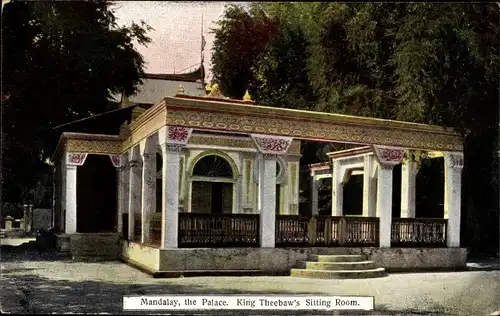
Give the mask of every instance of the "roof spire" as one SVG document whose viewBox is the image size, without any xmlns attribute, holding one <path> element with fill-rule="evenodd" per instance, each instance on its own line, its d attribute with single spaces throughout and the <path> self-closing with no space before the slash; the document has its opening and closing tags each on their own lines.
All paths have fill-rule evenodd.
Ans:
<svg viewBox="0 0 500 316">
<path fill-rule="evenodd" d="M 201 68 L 201 85 L 204 90 L 205 88 L 205 80 L 204 61 L 204 51 L 206 43 L 205 36 L 204 38 L 203 19 L 203 11 L 201 14 Z"/>
</svg>

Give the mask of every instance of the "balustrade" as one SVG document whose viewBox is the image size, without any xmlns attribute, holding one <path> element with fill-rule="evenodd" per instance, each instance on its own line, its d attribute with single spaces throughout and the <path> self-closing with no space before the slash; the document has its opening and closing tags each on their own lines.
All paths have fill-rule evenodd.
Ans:
<svg viewBox="0 0 500 316">
<path fill-rule="evenodd" d="M 259 214 L 213 214 L 179 213 L 179 247 L 259 247 Z"/>
<path fill-rule="evenodd" d="M 447 220 L 439 218 L 395 218 L 392 220 L 391 239 L 391 246 L 396 247 L 446 247 L 446 234 Z"/>
<path fill-rule="evenodd" d="M 302 217 L 291 215 L 278 215 L 276 221 L 276 247 L 291 247 L 324 246 L 328 247 L 335 246 L 378 246 L 378 239 L 379 233 L 378 218 L 358 217 L 322 216 Z"/>
<path fill-rule="evenodd" d="M 296 215 L 276 215 L 276 247 L 379 247 L 379 218 L 353 216 L 315 216 L 303 217 Z M 259 247 L 259 214 L 221 214 L 179 213 L 179 247 Z M 391 247 L 446 247 L 447 219 L 416 218 L 392 218 Z M 151 218 L 150 225 L 150 235 L 151 239 L 148 243 L 155 246 L 161 246 L 161 213 L 154 213 Z M 140 242 L 141 236 L 141 214 L 135 214 L 134 231 L 134 237 L 133 241 Z M 122 214 L 123 238 L 127 239 L 128 225 L 128 214 Z"/>
<path fill-rule="evenodd" d="M 293 246 L 296 247 L 307 246 L 310 242 L 308 231 L 309 222 L 310 218 L 302 218 L 298 216 L 292 215 L 276 215 L 276 238 L 275 243 L 276 247 L 280 246 L 284 247 L 288 246 L 289 247 Z"/>
</svg>

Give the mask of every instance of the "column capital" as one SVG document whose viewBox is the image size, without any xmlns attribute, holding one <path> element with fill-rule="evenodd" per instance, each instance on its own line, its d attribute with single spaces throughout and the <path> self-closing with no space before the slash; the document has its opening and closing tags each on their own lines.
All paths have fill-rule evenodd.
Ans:
<svg viewBox="0 0 500 316">
<path fill-rule="evenodd" d="M 78 165 L 70 164 L 72 165 L 67 165 L 66 168 L 68 170 L 76 170 L 78 167 Z"/>
<path fill-rule="evenodd" d="M 290 137 L 276 136 L 257 134 L 251 134 L 250 136 L 254 141 L 256 145 L 261 153 L 266 154 L 283 155 L 287 153 L 291 145 L 293 138 Z"/>
<path fill-rule="evenodd" d="M 279 156 L 278 154 L 271 154 L 266 153 L 262 154 L 263 159 L 266 160 L 277 160 Z"/>
<path fill-rule="evenodd" d="M 142 153 L 141 156 L 143 160 L 153 159 L 156 155 L 156 153 Z"/>
<path fill-rule="evenodd" d="M 460 170 L 462 169 L 464 164 L 463 153 L 459 152 L 445 152 L 444 154 L 445 166 Z"/>
<path fill-rule="evenodd" d="M 133 159 L 135 160 L 131 160 L 128 162 L 128 166 L 129 168 L 133 168 L 140 167 L 141 166 L 141 162 L 139 160 Z"/>
<path fill-rule="evenodd" d="M 402 162 L 404 156 L 405 150 L 398 148 L 382 146 L 373 146 L 374 153 L 380 165 L 381 169 L 386 170 L 390 170 L 396 165 Z"/>
<path fill-rule="evenodd" d="M 159 144 L 179 144 L 183 145 L 187 144 L 191 136 L 193 129 L 181 126 L 164 126 L 159 129 L 158 133 L 159 139 Z"/>
<path fill-rule="evenodd" d="M 182 150 L 185 146 L 181 144 L 162 143 L 160 146 L 163 154 L 172 153 L 181 153 Z"/>
<path fill-rule="evenodd" d="M 121 168 L 122 166 L 122 159 L 121 155 L 107 155 L 109 156 L 112 163 L 115 168 Z"/>
<path fill-rule="evenodd" d="M 85 162 L 86 159 L 88 155 L 87 153 L 80 153 L 72 152 L 68 152 L 66 155 L 66 165 L 69 166 L 82 166 Z"/>
</svg>

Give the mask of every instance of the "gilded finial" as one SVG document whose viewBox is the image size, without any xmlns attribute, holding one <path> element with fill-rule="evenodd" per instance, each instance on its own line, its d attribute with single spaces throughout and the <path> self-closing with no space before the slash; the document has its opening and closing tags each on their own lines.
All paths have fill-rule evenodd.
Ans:
<svg viewBox="0 0 500 316">
<path fill-rule="evenodd" d="M 214 83 L 210 88 L 208 95 L 210 97 L 217 97 L 219 98 L 223 95 L 220 92 L 220 91 L 219 87 L 217 83 Z"/>
<path fill-rule="evenodd" d="M 248 90 L 246 90 L 246 92 L 243 98 L 244 101 L 252 101 L 251 97 Z"/>
<path fill-rule="evenodd" d="M 184 89 L 183 85 L 179 85 L 177 90 L 177 94 L 182 95 L 185 93 L 185 89 Z"/>
</svg>

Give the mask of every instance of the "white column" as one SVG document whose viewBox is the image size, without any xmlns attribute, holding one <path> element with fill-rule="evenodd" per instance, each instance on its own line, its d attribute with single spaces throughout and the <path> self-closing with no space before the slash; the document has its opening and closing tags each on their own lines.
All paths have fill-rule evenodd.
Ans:
<svg viewBox="0 0 500 316">
<path fill-rule="evenodd" d="M 59 206 L 58 229 L 61 231 L 65 231 L 65 220 L 66 198 L 66 163 L 65 159 L 61 159 L 60 168 L 59 178 L 60 182 L 60 197 Z"/>
<path fill-rule="evenodd" d="M 379 237 L 380 247 L 391 247 L 392 204 L 393 178 L 393 167 L 401 162 L 404 156 L 404 149 L 381 146 L 374 146 L 374 152 L 377 158 L 377 197 L 376 212 L 379 219 Z"/>
<path fill-rule="evenodd" d="M 375 161 L 373 154 L 368 154 L 364 156 L 363 186 L 363 217 L 376 217 L 376 203 L 377 199 L 376 180 L 374 176 L 374 172 L 376 168 Z"/>
<path fill-rule="evenodd" d="M 260 246 L 262 247 L 275 248 L 275 242 L 276 200 L 276 156 L 269 154 L 263 154 L 263 158 L 259 170 L 259 189 L 260 203 L 259 207 L 260 213 Z"/>
<path fill-rule="evenodd" d="M 410 160 L 408 160 L 402 164 L 401 195 L 401 218 L 415 218 L 416 200 L 416 178 L 418 171 L 418 163 Z"/>
<path fill-rule="evenodd" d="M 244 199 L 243 184 L 243 175 L 239 174 L 233 188 L 233 213 L 238 214 L 244 213 L 243 210 L 244 204 L 243 197 Z"/>
<path fill-rule="evenodd" d="M 179 210 L 179 192 L 180 170 L 180 165 L 181 145 L 170 145 L 161 141 L 160 145 L 162 150 L 163 163 L 162 166 L 162 221 L 161 244 L 162 249 L 178 247 L 178 232 Z"/>
<path fill-rule="evenodd" d="M 342 180 L 343 177 L 341 165 L 339 161 L 332 161 L 332 216 L 343 216 L 343 185 Z"/>
<path fill-rule="evenodd" d="M 152 213 L 154 213 L 156 206 L 156 155 L 149 153 L 141 152 L 142 162 L 142 178 L 141 201 L 141 228 L 142 233 L 141 238 L 141 243 L 145 243 L 150 242 L 150 224 Z"/>
<path fill-rule="evenodd" d="M 290 202 L 284 205 L 289 205 L 289 215 L 299 215 L 299 206 L 300 184 L 299 185 L 300 177 L 300 166 L 298 161 L 294 159 L 288 163 L 289 176 L 288 177 L 288 191 L 287 189 L 288 194 L 286 194 L 289 198 Z"/>
<path fill-rule="evenodd" d="M 377 191 L 377 200 L 376 209 L 377 217 L 379 217 L 379 237 L 380 247 L 391 247 L 391 235 L 392 213 L 392 201 L 393 179 L 393 165 L 380 165 L 379 163 L 377 173 L 378 186 Z"/>
<path fill-rule="evenodd" d="M 72 234 L 76 233 L 77 229 L 77 165 L 70 165 L 66 164 L 65 189 L 65 234 Z"/>
<path fill-rule="evenodd" d="M 318 179 L 316 179 L 316 176 L 314 171 L 312 171 L 310 177 L 311 207 L 311 214 L 314 215 L 318 215 L 319 213 L 318 198 L 319 200 L 318 193 Z"/>
<path fill-rule="evenodd" d="M 129 208 L 128 212 L 129 214 L 129 227 L 128 236 L 129 241 L 134 240 L 134 234 L 135 214 L 138 213 L 141 207 L 141 198 L 140 194 L 141 182 L 141 175 L 140 164 L 138 156 L 138 148 L 132 148 L 130 152 L 129 161 L 129 195 L 128 193 L 129 200 L 128 204 Z"/>
<path fill-rule="evenodd" d="M 444 218 L 447 219 L 447 247 L 460 247 L 460 231 L 461 209 L 461 174 L 463 166 L 463 153 L 445 153 L 444 158 L 445 166 L 444 170 L 445 174 L 445 187 L 444 210 Z"/>
<path fill-rule="evenodd" d="M 129 210 L 128 207 L 129 182 L 129 177 L 130 179 L 129 173 L 128 156 L 129 155 L 125 154 L 120 157 L 120 166 L 118 170 L 118 198 L 117 231 L 119 233 L 121 233 L 123 228 L 122 217 L 123 219 L 123 214 L 127 214 Z M 121 237 L 126 237 L 125 235 Z"/>
</svg>

